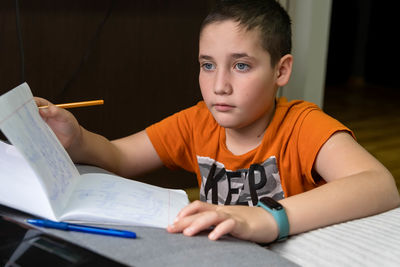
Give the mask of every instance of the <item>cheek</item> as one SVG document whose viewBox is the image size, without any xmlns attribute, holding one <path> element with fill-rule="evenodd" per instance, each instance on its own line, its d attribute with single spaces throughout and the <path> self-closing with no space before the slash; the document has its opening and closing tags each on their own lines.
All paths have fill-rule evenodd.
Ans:
<svg viewBox="0 0 400 267">
<path fill-rule="evenodd" d="M 207 76 L 201 73 L 199 75 L 199 84 L 203 98 L 207 96 L 210 92 L 211 90 L 210 83 L 210 79 L 206 77 Z"/>
<path fill-rule="evenodd" d="M 262 96 L 267 89 L 267 83 L 266 79 L 258 78 L 250 78 L 241 80 L 236 82 L 236 88 L 240 88 L 240 90 L 236 90 L 237 92 L 238 93 L 242 95 L 242 97 L 249 98 L 252 100 L 257 99 Z"/>
<path fill-rule="evenodd" d="M 259 76 L 255 79 L 253 81 L 253 87 L 256 94 L 262 95 L 269 94 L 274 87 L 274 82 L 272 78 L 272 77 L 267 74 L 265 75 Z"/>
<path fill-rule="evenodd" d="M 242 102 L 242 104 L 252 110 L 256 110 L 263 109 L 263 106 L 270 102 L 273 97 L 273 89 L 269 87 L 265 80 L 260 79 L 256 81 L 254 80 L 250 83 L 244 84 L 243 90 L 240 90 L 240 93 L 237 94 L 237 98 Z"/>
</svg>

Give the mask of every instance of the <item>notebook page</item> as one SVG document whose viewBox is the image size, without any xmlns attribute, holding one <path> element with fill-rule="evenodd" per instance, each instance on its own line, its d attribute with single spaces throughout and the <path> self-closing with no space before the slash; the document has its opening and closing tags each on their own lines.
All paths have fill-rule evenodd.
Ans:
<svg viewBox="0 0 400 267">
<path fill-rule="evenodd" d="M 91 173 L 87 174 L 83 174 L 82 178 L 71 196 L 69 205 L 64 213 L 62 220 L 110 224 L 131 225 L 150 226 L 154 227 L 165 228 L 172 223 L 179 211 L 189 203 L 186 193 L 182 190 L 176 190 L 159 187 L 123 178 L 118 176 L 100 173 Z"/>
<path fill-rule="evenodd" d="M 47 196 L 56 215 L 63 209 L 72 190 L 76 179 L 79 175 L 78 171 L 67 153 L 60 143 L 55 135 L 45 122 L 41 118 L 29 87 L 26 82 L 10 91 L 0 97 L 0 128 L 12 144 L 18 149 L 35 173 Z"/>
<path fill-rule="evenodd" d="M 0 204 L 20 210 L 39 216 L 55 220 L 55 218 L 47 198 L 40 183 L 32 169 L 16 148 L 13 146 L 0 141 Z"/>
</svg>

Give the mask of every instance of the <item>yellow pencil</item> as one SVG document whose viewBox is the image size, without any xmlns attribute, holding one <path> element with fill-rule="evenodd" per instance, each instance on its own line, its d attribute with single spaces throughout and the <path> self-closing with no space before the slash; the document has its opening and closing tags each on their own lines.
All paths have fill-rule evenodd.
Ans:
<svg viewBox="0 0 400 267">
<path fill-rule="evenodd" d="M 104 104 L 104 100 L 94 100 L 90 101 L 87 101 L 77 102 L 61 104 L 57 104 L 55 105 L 61 108 L 70 108 L 83 107 L 87 106 L 100 105 Z M 48 106 L 46 105 L 45 106 L 41 106 L 38 108 L 47 108 Z"/>
</svg>

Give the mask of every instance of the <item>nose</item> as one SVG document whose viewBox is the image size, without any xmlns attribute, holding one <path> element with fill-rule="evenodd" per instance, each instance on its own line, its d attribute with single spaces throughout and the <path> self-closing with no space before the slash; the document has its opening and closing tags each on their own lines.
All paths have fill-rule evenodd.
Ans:
<svg viewBox="0 0 400 267">
<path fill-rule="evenodd" d="M 216 73 L 214 85 L 214 93 L 218 95 L 231 94 L 232 92 L 232 87 L 230 81 L 230 75 L 228 71 L 222 69 L 218 69 Z"/>
</svg>

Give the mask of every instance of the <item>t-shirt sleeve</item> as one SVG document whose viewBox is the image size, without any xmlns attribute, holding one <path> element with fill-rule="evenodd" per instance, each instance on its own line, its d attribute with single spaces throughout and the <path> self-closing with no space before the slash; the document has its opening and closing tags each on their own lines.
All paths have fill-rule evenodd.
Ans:
<svg viewBox="0 0 400 267">
<path fill-rule="evenodd" d="M 316 182 L 312 171 L 315 160 L 319 151 L 325 142 L 335 133 L 339 131 L 345 131 L 355 137 L 352 131 L 337 120 L 331 117 L 319 109 L 313 109 L 306 111 L 303 115 L 303 119 L 299 128 L 298 137 L 298 149 L 301 165 L 301 171 L 306 177 L 308 181 L 315 184 Z"/>
<path fill-rule="evenodd" d="M 175 169 L 182 168 L 193 173 L 194 169 L 192 152 L 193 146 L 191 145 L 192 141 L 192 127 L 191 123 L 195 107 L 192 107 L 165 118 L 165 119 L 146 128 L 146 132 L 160 158 L 165 166 L 171 169 Z"/>
</svg>

